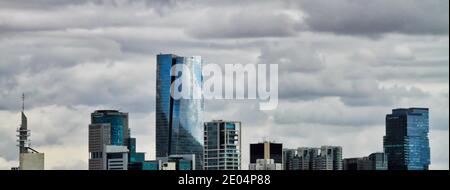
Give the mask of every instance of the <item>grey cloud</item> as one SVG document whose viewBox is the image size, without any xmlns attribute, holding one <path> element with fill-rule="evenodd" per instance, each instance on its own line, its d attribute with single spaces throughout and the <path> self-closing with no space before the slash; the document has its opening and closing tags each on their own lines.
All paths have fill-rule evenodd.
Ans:
<svg viewBox="0 0 450 190">
<path fill-rule="evenodd" d="M 276 14 L 275 12 L 267 10 L 244 9 L 234 12 L 227 12 L 212 10 L 205 14 L 209 16 L 200 18 L 196 21 L 197 23 L 192 25 L 187 31 L 188 33 L 197 38 L 203 39 L 212 38 L 247 38 L 270 37 L 281 37 L 292 36 L 297 33 L 296 29 L 300 23 L 287 15 L 283 14 Z"/>
<path fill-rule="evenodd" d="M 318 125 L 325 125 L 345 127 L 364 127 L 378 125 L 382 125 L 384 122 L 384 116 L 388 109 L 379 107 L 350 107 L 345 105 L 337 98 L 323 98 L 317 100 L 305 102 L 300 101 L 288 101 L 281 103 L 279 108 L 274 115 L 274 121 L 278 124 L 296 124 L 301 126 L 305 124 Z"/>
<path fill-rule="evenodd" d="M 2 143 L 0 145 L 0 159 L 3 158 L 8 161 L 14 160 L 18 158 L 18 150 L 16 147 L 16 139 L 14 139 L 15 135 L 14 133 L 9 132 L 5 131 L 8 129 L 12 129 L 9 131 L 15 131 L 15 126 L 0 126 L 1 128 L 5 128 L 0 130 L 0 139 L 2 139 Z"/>
<path fill-rule="evenodd" d="M 40 31 L 65 30 L 65 29 L 78 28 L 92 29 L 104 27 L 135 26 L 145 25 L 159 17 L 159 15 L 154 8 L 147 7 L 144 1 L 125 1 L 117 6 L 116 1 L 100 1 L 101 3 L 90 2 L 82 3 L 77 3 L 68 5 L 61 3 L 61 5 L 56 4 L 49 10 L 42 9 L 41 7 L 26 9 L 18 7 L 14 5 L 0 8 L 0 29 L 1 33 Z M 69 12 L 72 14 L 67 14 Z"/>
<path fill-rule="evenodd" d="M 263 47 L 261 51 L 261 55 L 259 56 L 259 60 L 261 64 L 278 64 L 281 74 L 288 73 L 296 72 L 303 73 L 312 73 L 317 72 L 325 68 L 323 62 L 320 52 L 316 50 L 313 46 L 295 42 L 293 43 L 270 43 Z"/>
<path fill-rule="evenodd" d="M 329 1 L 302 0 L 299 3 L 300 8 L 308 15 L 305 20 L 311 30 L 321 32 L 329 32 L 337 34 L 350 35 L 376 36 L 388 33 L 422 34 L 441 35 L 448 35 L 449 29 L 448 25 L 449 21 L 449 2 L 445 0 L 424 1 L 420 0 L 398 0 L 394 1 L 388 0 L 363 1 L 351 0 Z"/>
<path fill-rule="evenodd" d="M 413 88 L 409 89 L 397 86 L 391 87 L 379 87 L 377 82 L 373 79 L 365 78 L 354 79 L 343 76 L 337 70 L 329 71 L 330 70 L 317 74 L 308 75 L 286 74 L 280 76 L 279 95 L 281 99 L 296 100 L 311 100 L 323 97 L 339 97 L 346 105 L 357 106 L 380 105 L 392 105 L 401 98 L 408 97 L 425 97 L 429 95 L 418 88 Z"/>
<path fill-rule="evenodd" d="M 77 160 L 79 161 L 72 162 L 69 164 L 65 163 L 60 165 L 53 166 L 50 168 L 47 169 L 54 170 L 87 170 L 88 168 L 88 163 L 85 161 Z"/>
<path fill-rule="evenodd" d="M 224 120 L 241 121 L 243 126 L 247 128 L 258 127 L 264 125 L 268 120 L 269 114 L 265 112 L 259 110 L 259 104 L 257 100 L 250 101 L 228 100 L 206 100 L 205 103 L 205 107 L 206 113 L 205 118 L 207 121 L 212 120 L 216 120 L 220 119 Z"/>
<path fill-rule="evenodd" d="M 105 62 L 103 63 L 81 64 L 77 66 L 63 69 L 49 69 L 39 74 L 27 75 L 22 75 L 16 78 L 18 85 L 10 89 L 3 89 L 2 94 L 3 100 L 0 104 L 0 108 L 10 110 L 18 110 L 17 97 L 24 91 L 29 98 L 28 103 L 30 107 L 50 105 L 79 105 L 100 106 L 107 105 L 118 110 L 119 108 L 135 112 L 142 112 L 153 111 L 152 106 L 154 101 L 154 97 L 151 90 L 152 86 L 153 76 L 145 74 L 153 72 L 150 62 L 147 66 L 141 67 L 149 70 L 143 70 L 137 67 L 141 64 Z M 144 75 L 136 75 L 137 72 L 144 73 Z M 126 72 L 133 72 L 135 75 L 130 75 Z"/>
<path fill-rule="evenodd" d="M 4 59 L 0 60 L 0 64 L 5 65 L 6 73 L 16 73 L 19 71 L 28 71 L 32 73 L 38 73 L 50 69 L 71 67 L 77 64 L 90 61 L 90 62 L 114 59 L 120 59 L 120 45 L 113 41 L 106 39 L 90 39 L 65 36 L 60 36 L 35 35 L 27 37 L 16 36 L 1 40 L 0 50 L 0 54 Z"/>
</svg>

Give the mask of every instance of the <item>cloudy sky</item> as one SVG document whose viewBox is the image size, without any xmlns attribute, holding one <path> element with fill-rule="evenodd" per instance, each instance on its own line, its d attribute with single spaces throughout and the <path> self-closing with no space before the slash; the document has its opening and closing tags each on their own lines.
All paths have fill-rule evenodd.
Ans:
<svg viewBox="0 0 450 190">
<path fill-rule="evenodd" d="M 265 137 L 284 143 L 285 147 L 343 145 L 344 157 L 359 157 L 381 150 L 385 116 L 394 107 L 430 107 L 431 169 L 449 169 L 449 2 L 445 0 L 365 0 L 279 0 L 146 0 L 0 0 L 0 169 L 7 169 L 18 164 L 15 131 L 20 122 L 21 93 L 26 93 L 26 107 L 33 148 L 46 153 L 46 169 L 87 169 L 87 135 L 90 113 L 97 109 L 119 109 L 130 114 L 130 124 L 132 135 L 138 138 L 138 150 L 148 152 L 147 159 L 154 159 L 155 113 L 155 63 L 157 53 L 175 53 L 181 55 L 201 55 L 206 64 L 247 63 L 268 63 L 279 64 L 279 87 L 280 101 L 277 110 L 259 111 L 257 101 L 206 101 L 206 119 L 240 120 L 243 124 L 243 168 L 248 168 L 248 143 L 259 141 Z"/>
</svg>

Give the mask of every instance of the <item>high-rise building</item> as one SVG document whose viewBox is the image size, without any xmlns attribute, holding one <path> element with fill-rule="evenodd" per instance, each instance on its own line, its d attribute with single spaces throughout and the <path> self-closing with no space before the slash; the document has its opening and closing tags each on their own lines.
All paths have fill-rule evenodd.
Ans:
<svg viewBox="0 0 450 190">
<path fill-rule="evenodd" d="M 88 164 L 89 166 L 89 170 L 102 170 L 106 169 L 103 157 L 104 159 L 105 146 L 110 144 L 111 140 L 111 126 L 108 124 L 93 124 L 89 125 L 89 135 L 88 139 L 89 143 L 89 160 Z"/>
<path fill-rule="evenodd" d="M 192 154 L 196 154 L 196 169 L 200 170 L 203 169 L 203 127 L 202 114 L 204 107 L 203 98 L 194 97 L 188 98 L 185 97 L 177 98 L 177 91 L 184 88 L 190 89 L 191 94 L 201 94 L 201 88 L 194 87 L 201 87 L 203 82 L 202 73 L 202 60 L 200 56 L 186 57 L 181 57 L 171 54 L 161 54 L 157 56 L 156 113 L 156 155 L 157 159 L 167 157 L 171 155 Z M 183 73 L 188 71 L 183 70 L 181 75 L 187 75 L 191 76 L 191 80 L 186 84 L 181 84 L 178 89 L 173 89 L 172 84 L 181 77 L 176 69 L 172 69 L 173 66 L 184 66 L 184 68 L 188 68 L 190 73 Z"/>
<path fill-rule="evenodd" d="M 118 146 L 126 145 L 127 141 L 130 136 L 129 137 L 128 117 L 128 113 L 123 113 L 116 110 L 98 110 L 91 114 L 91 124 L 105 124 L 110 125 L 110 138 L 110 144 L 113 145 L 120 145 Z"/>
<path fill-rule="evenodd" d="M 254 164 L 258 164 L 256 160 L 266 160 L 264 161 L 260 161 L 259 164 L 263 163 L 272 163 L 271 161 L 269 162 L 269 160 L 273 160 L 273 165 L 274 164 L 280 164 L 282 169 L 283 165 L 283 148 L 281 143 L 277 143 L 266 141 L 265 142 L 254 144 L 250 144 L 250 162 L 249 169 L 250 167 L 251 169 Z"/>
<path fill-rule="evenodd" d="M 89 126 L 89 170 L 97 170 L 120 169 L 126 169 L 129 157 L 128 151 L 129 143 L 134 141 L 132 141 L 129 136 L 128 117 L 128 113 L 123 113 L 116 110 L 98 110 L 91 114 L 91 123 Z M 127 156 L 124 159 L 123 155 Z M 133 159 L 135 155 L 133 154 Z M 125 165 L 118 165 L 123 164 Z"/>
<path fill-rule="evenodd" d="M 298 160 L 299 170 L 314 170 L 315 166 L 315 160 L 319 155 L 319 149 L 317 148 L 305 147 L 301 147 L 297 149 L 297 157 L 299 158 Z"/>
<path fill-rule="evenodd" d="M 366 157 L 358 158 L 349 158 L 343 159 L 343 170 L 387 170 L 387 159 L 385 154 L 381 152 L 376 152 L 378 153 L 373 153 Z"/>
<path fill-rule="evenodd" d="M 207 122 L 204 125 L 204 170 L 241 170 L 241 122 L 231 121 L 213 120 L 215 121 Z"/>
<path fill-rule="evenodd" d="M 284 162 L 283 169 L 286 170 L 298 170 L 299 165 L 298 167 L 297 153 L 295 149 L 283 149 L 283 164 Z"/>
<path fill-rule="evenodd" d="M 392 113 L 386 116 L 386 134 L 384 137 L 384 151 L 387 157 L 389 170 L 428 170 L 430 162 L 430 151 L 428 134 L 429 130 L 429 108 L 410 108 L 408 109 L 396 109 L 392 110 Z"/>
<path fill-rule="evenodd" d="M 314 165 L 314 170 L 342 170 L 342 147 L 338 146 L 322 146 L 320 149 L 320 153 L 318 157 L 315 158 Z"/>
</svg>

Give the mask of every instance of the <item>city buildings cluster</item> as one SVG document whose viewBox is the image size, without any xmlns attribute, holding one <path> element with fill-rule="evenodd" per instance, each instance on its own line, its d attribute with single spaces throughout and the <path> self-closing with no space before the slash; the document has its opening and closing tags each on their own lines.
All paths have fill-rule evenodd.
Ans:
<svg viewBox="0 0 450 190">
<path fill-rule="evenodd" d="M 202 60 L 200 56 L 188 57 L 182 57 L 171 54 L 159 54 L 157 58 L 157 64 L 155 129 L 156 139 L 155 160 L 146 160 L 144 152 L 136 152 L 137 139 L 132 137 L 130 128 L 128 124 L 128 113 L 124 113 L 117 110 L 97 110 L 91 114 L 91 122 L 89 126 L 89 170 L 242 170 L 242 145 L 242 126 L 240 121 L 215 120 L 203 122 L 204 102 L 202 98 L 180 99 L 173 98 L 176 92 L 172 85 L 180 76 L 177 70 L 171 69 L 175 65 L 182 65 L 190 69 L 192 77 L 188 82 L 192 83 L 180 87 L 201 85 L 203 81 L 202 70 Z M 386 134 L 383 139 L 384 151 L 374 153 L 362 158 L 343 158 L 343 148 L 339 146 L 301 147 L 294 149 L 284 148 L 282 143 L 266 141 L 249 145 L 250 149 L 249 154 L 250 161 L 248 168 L 252 170 L 427 170 L 430 164 L 430 151 L 428 135 L 429 127 L 429 108 L 408 108 L 406 109 L 395 109 L 386 116 Z M 19 141 L 21 157 L 21 166 L 17 169 L 31 169 L 26 162 L 22 163 L 22 159 L 31 159 L 35 169 L 43 169 L 43 154 L 41 159 L 39 153 L 28 153 L 27 150 L 34 150 L 25 145 L 27 140 L 26 118 L 22 110 L 22 124 L 19 130 Z M 32 154 L 32 157 L 39 157 L 35 159 L 23 154 Z"/>
</svg>

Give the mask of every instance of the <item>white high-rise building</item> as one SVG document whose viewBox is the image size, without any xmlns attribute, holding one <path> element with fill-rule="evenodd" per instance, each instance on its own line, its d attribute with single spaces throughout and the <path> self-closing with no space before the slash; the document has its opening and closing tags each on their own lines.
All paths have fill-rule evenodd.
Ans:
<svg viewBox="0 0 450 190">
<path fill-rule="evenodd" d="M 210 122 L 206 122 L 204 125 L 204 170 L 241 170 L 241 122 L 233 121 L 229 121 L 215 120 Z"/>
</svg>

